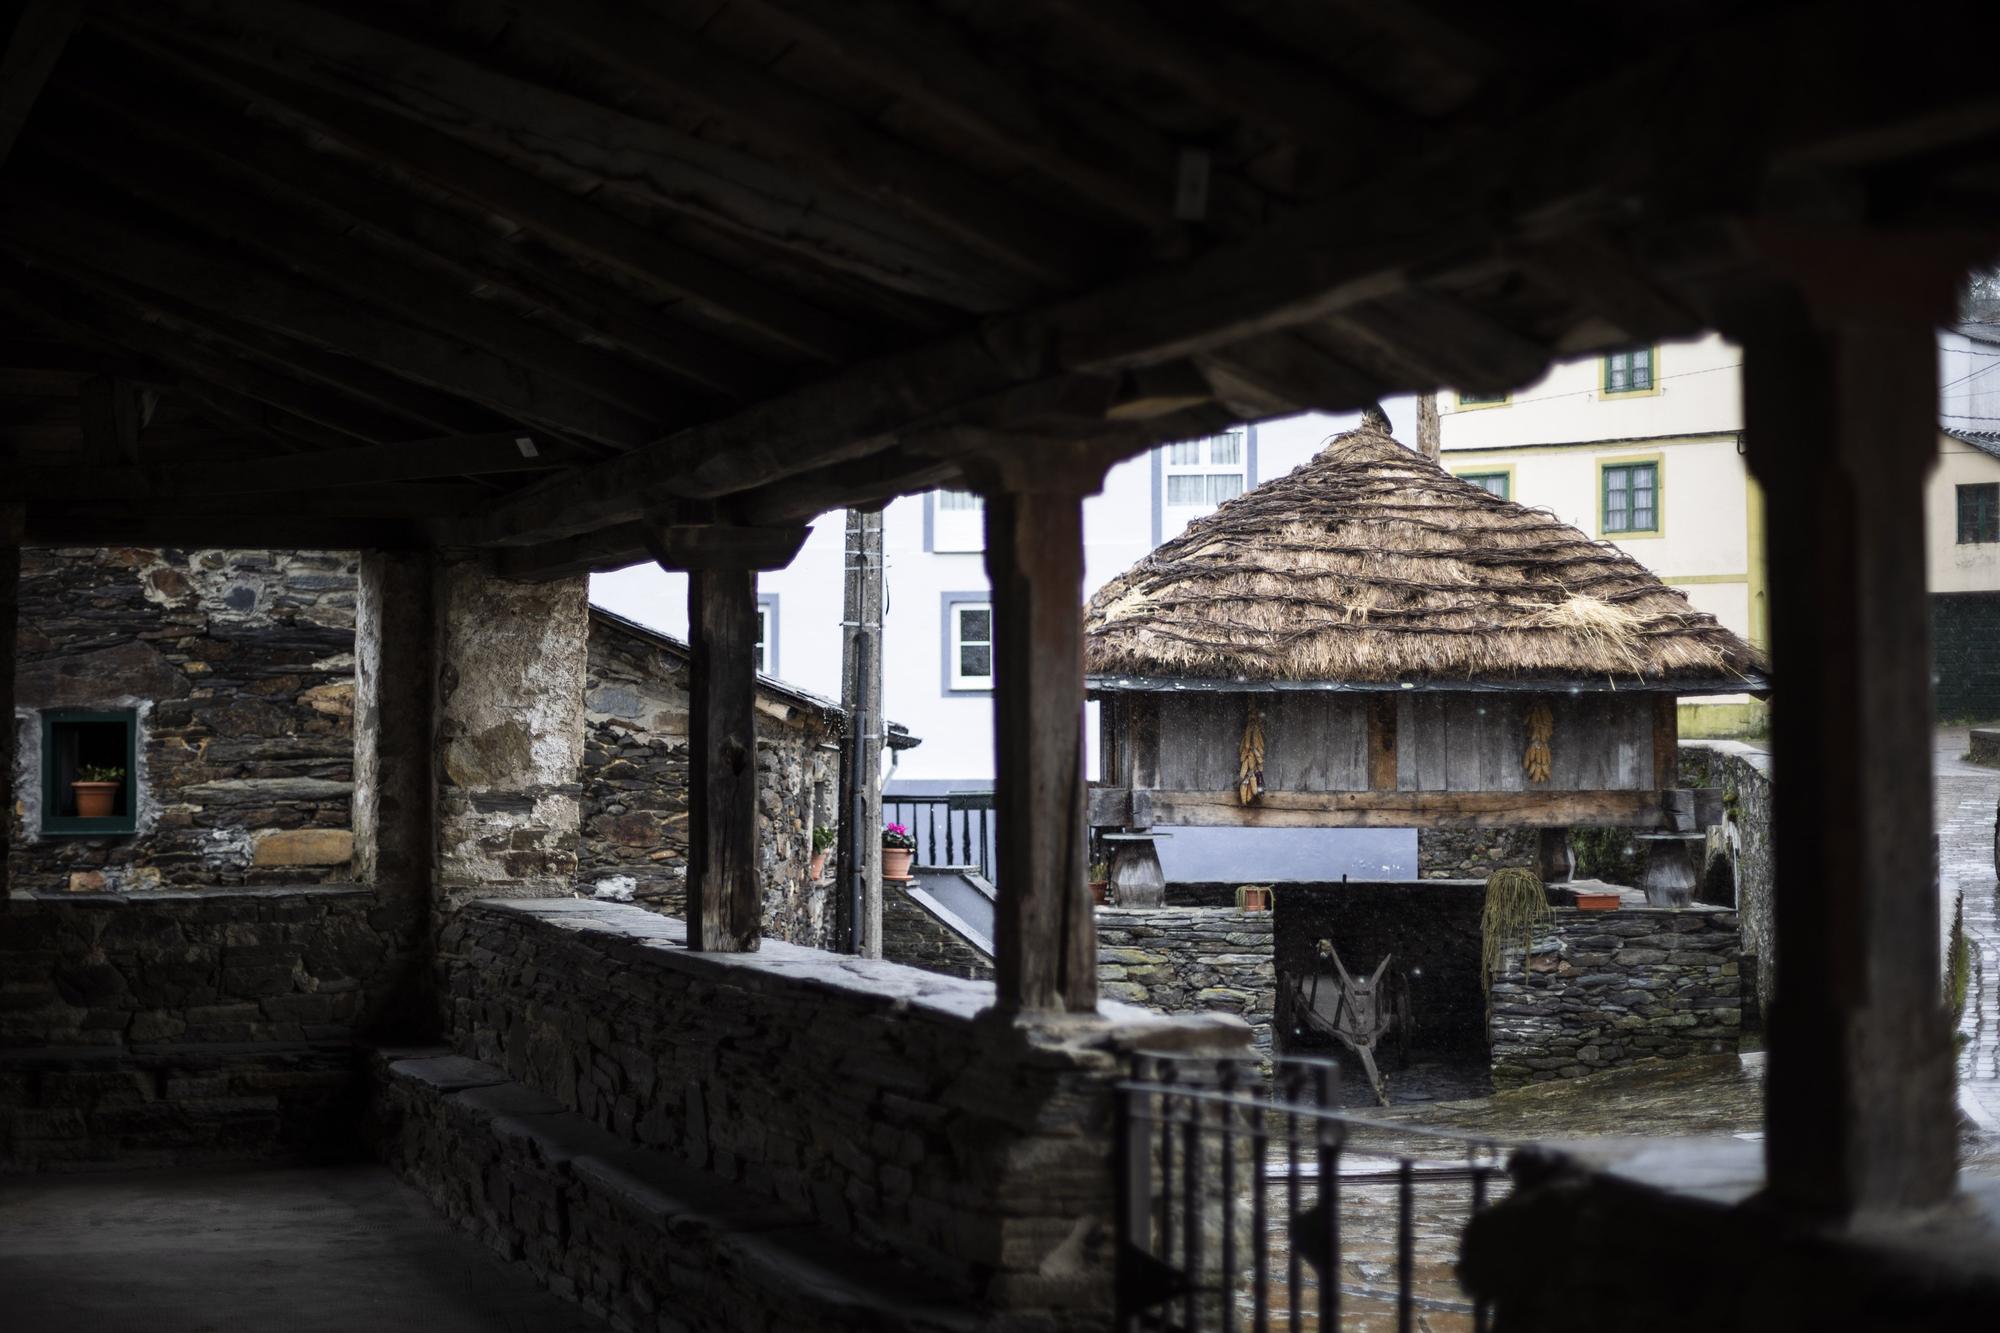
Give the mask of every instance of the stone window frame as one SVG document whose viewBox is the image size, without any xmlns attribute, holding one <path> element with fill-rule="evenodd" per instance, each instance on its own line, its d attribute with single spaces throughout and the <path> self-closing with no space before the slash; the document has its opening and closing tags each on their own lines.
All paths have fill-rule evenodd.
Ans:
<svg viewBox="0 0 2000 1333">
<path fill-rule="evenodd" d="M 943 697 L 959 697 L 971 695 L 991 695 L 993 691 L 990 671 L 992 660 L 989 652 L 989 673 L 984 684 L 965 684 L 966 678 L 957 668 L 960 660 L 959 615 L 963 608 L 981 608 L 992 613 L 992 594 L 988 589 L 942 592 L 940 630 L 941 652 L 941 684 Z M 993 642 L 990 638 L 987 642 L 990 650 Z"/>
<path fill-rule="evenodd" d="M 138 710 L 130 707 L 105 709 L 48 708 L 40 711 L 40 789 L 41 805 L 36 833 L 43 837 L 125 837 L 137 834 L 140 803 L 139 776 L 139 729 Z M 53 814 L 60 806 L 57 790 L 56 729 L 61 726 L 79 724 L 122 724 L 125 730 L 125 814 L 91 819 Z"/>
</svg>

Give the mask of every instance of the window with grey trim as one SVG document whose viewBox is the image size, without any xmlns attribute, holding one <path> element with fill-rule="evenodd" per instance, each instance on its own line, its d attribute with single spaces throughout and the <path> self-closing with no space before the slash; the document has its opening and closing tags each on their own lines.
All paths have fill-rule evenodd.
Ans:
<svg viewBox="0 0 2000 1333">
<path fill-rule="evenodd" d="M 944 647 L 945 687 L 948 692 L 989 691 L 993 686 L 994 639 L 992 605 L 982 595 L 954 598 L 947 593 L 944 608 Z"/>
<path fill-rule="evenodd" d="M 758 672 L 774 676 L 778 674 L 778 631 L 779 599 L 777 594 L 759 594 L 757 606 L 756 637 L 754 646 L 755 668 Z"/>
<path fill-rule="evenodd" d="M 974 491 L 941 489 L 928 496 L 927 527 L 928 549 L 935 552 L 962 553 L 981 552 L 984 548 L 984 515 L 983 498 Z"/>
<path fill-rule="evenodd" d="M 1162 505 L 1166 516 L 1179 523 L 1208 512 L 1245 491 L 1247 475 L 1247 453 L 1244 429 L 1233 429 L 1205 438 L 1165 445 L 1161 463 Z"/>
</svg>

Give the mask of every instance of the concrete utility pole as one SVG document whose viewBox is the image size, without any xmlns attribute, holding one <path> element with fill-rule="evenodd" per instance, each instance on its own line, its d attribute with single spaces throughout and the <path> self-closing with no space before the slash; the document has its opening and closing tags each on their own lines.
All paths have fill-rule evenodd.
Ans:
<svg viewBox="0 0 2000 1333">
<path fill-rule="evenodd" d="M 1427 459 L 1434 462 L 1439 461 L 1441 452 L 1441 428 L 1435 392 L 1418 396 L 1416 403 L 1416 440 L 1418 451 Z"/>
<path fill-rule="evenodd" d="M 881 758 L 885 729 L 882 713 L 882 624 L 884 601 L 883 520 L 881 511 L 847 510 L 844 572 L 842 703 L 849 721 L 849 743 L 844 747 L 841 766 L 840 890 L 836 902 L 837 931 L 847 951 L 867 957 L 881 957 L 882 917 L 880 835 L 882 825 Z"/>
</svg>

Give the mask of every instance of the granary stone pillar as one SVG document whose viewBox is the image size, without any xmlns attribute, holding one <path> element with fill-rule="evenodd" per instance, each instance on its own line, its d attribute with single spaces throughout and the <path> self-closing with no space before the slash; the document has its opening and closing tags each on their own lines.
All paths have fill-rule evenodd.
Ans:
<svg viewBox="0 0 2000 1333">
<path fill-rule="evenodd" d="M 578 859 L 584 720 L 583 698 L 588 646 L 587 577 L 582 575 L 535 583 L 502 580 L 474 559 L 446 558 L 439 563 L 434 593 L 436 622 L 436 848 L 434 906 L 443 914 L 479 897 L 565 897 L 574 891 Z"/>
<path fill-rule="evenodd" d="M 1944 317 L 1954 283 L 1897 271 L 1896 256 L 1856 252 L 1809 265 L 1806 283 L 1760 293 L 1730 332 L 1745 342 L 1747 439 L 1750 462 L 1770 496 L 1768 552 L 1772 642 L 1776 997 L 1769 1016 L 1766 1155 L 1770 1196 L 1792 1210 L 1839 1216 L 1936 1202 L 1951 1192 L 1955 1174 L 1952 1048 L 1941 992 L 1937 886 L 1932 825 L 1932 752 L 1923 487 L 1936 445 L 1935 320 Z"/>
<path fill-rule="evenodd" d="M 427 920 L 438 841 L 434 812 L 436 789 L 434 771 L 437 622 L 433 611 L 437 564 L 430 552 L 366 552 L 361 559 L 356 621 L 354 802 L 354 871 L 358 879 L 374 886 L 384 905 L 395 909 L 397 922 L 416 933 Z"/>
<path fill-rule="evenodd" d="M 968 468 L 985 497 L 986 553 L 994 616 L 996 886 L 995 957 L 998 1004 L 1002 1012 L 1095 1011 L 1098 996 L 1095 919 L 1087 882 L 1088 829 L 1084 751 L 1084 679 L 1082 618 L 1083 500 L 1101 486 L 1106 463 L 1086 450 L 1067 451 L 1068 447 L 1026 448 L 1017 445 Z"/>
<path fill-rule="evenodd" d="M 652 537 L 653 554 L 663 568 L 689 572 L 690 674 L 687 920 L 689 948 L 721 952 L 751 952 L 760 946 L 762 909 L 758 869 L 758 786 L 755 711 L 756 571 L 786 567 L 795 556 L 810 529 L 802 527 L 758 527 L 711 522 L 657 528 Z"/>
<path fill-rule="evenodd" d="M 0 910 L 5 910 L 9 888 L 9 864 L 15 814 L 14 770 L 17 728 L 14 711 L 20 560 L 20 546 L 24 529 L 24 510 L 19 504 L 0 504 Z"/>
</svg>

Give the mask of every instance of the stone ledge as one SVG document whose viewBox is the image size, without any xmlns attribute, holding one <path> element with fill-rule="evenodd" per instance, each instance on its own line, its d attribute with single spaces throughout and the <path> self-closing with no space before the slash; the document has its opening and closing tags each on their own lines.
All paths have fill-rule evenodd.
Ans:
<svg viewBox="0 0 2000 1333">
<path fill-rule="evenodd" d="M 41 904 L 86 907 L 136 906 L 219 901 L 321 899 L 374 899 L 378 891 L 374 887 L 352 883 L 321 883 L 269 885 L 220 885 L 197 888 L 160 889 L 155 891 L 74 893 L 46 890 L 10 893 L 8 907 L 13 910 L 31 910 L 30 905 Z"/>
<path fill-rule="evenodd" d="M 794 995 L 801 988 L 822 990 L 867 1006 L 921 1011 L 931 1018 L 987 1027 L 997 1016 L 994 983 L 951 977 L 892 962 L 830 953 L 766 938 L 752 953 L 707 953 L 688 950 L 685 922 L 631 905 L 592 899 L 480 899 L 465 906 L 464 913 L 527 921 L 618 953 L 625 959 L 755 992 Z M 1104 1000 L 1095 1015 L 1032 1016 L 1006 1023 L 1010 1028 L 1064 1045 L 1101 1045 L 1120 1050 L 1231 1047 L 1248 1044 L 1248 1025 L 1229 1015 L 1162 1015 L 1134 1005 Z"/>
<path fill-rule="evenodd" d="M 624 1330 L 799 1328 L 953 1333 L 995 1327 L 992 1317 L 965 1305 L 909 1268 L 868 1253 L 827 1229 L 657 1152 L 635 1148 L 491 1066 L 440 1051 L 378 1053 L 373 1074 L 384 1160 L 450 1218 L 508 1259 L 523 1262 L 542 1284 Z M 479 1174 L 463 1180 L 438 1169 L 444 1163 L 471 1164 Z"/>
</svg>

